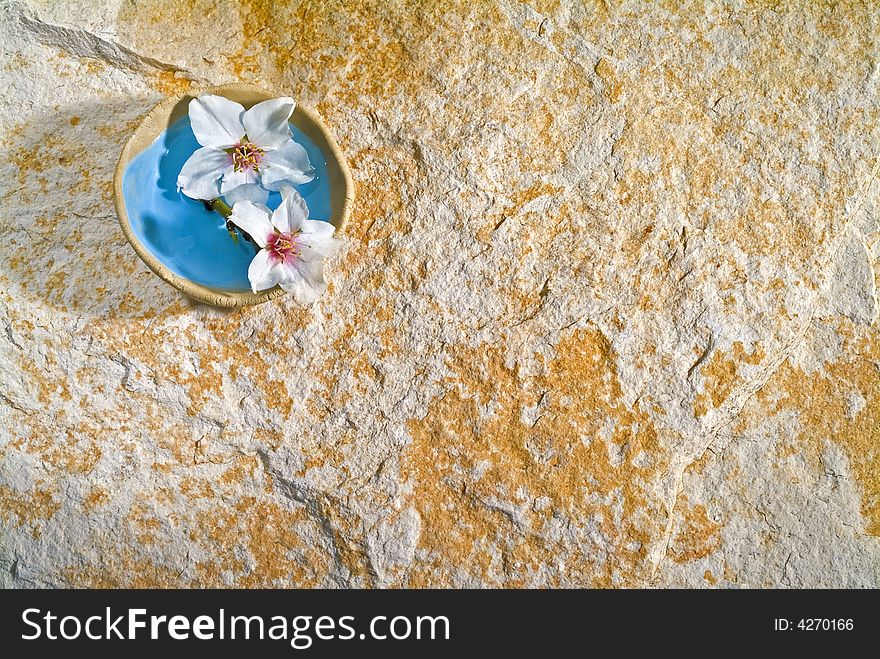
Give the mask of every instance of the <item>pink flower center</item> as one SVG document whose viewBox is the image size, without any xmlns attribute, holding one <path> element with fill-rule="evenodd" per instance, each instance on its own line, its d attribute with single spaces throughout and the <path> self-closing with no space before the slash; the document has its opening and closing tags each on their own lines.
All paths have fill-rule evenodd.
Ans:
<svg viewBox="0 0 880 659">
<path fill-rule="evenodd" d="M 268 252 L 270 257 L 273 261 L 281 261 L 286 263 L 290 263 L 299 255 L 300 251 L 296 238 L 299 232 L 293 234 L 284 232 L 286 233 L 273 232 L 267 239 L 267 243 L 265 248 Z"/>
<path fill-rule="evenodd" d="M 236 145 L 226 151 L 231 155 L 234 171 L 258 171 L 260 164 L 265 153 L 263 149 L 250 142 L 246 138 Z"/>
</svg>

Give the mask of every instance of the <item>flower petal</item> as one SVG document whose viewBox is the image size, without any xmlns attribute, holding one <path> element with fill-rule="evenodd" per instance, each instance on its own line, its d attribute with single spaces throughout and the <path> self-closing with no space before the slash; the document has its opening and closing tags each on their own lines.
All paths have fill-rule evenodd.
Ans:
<svg viewBox="0 0 880 659">
<path fill-rule="evenodd" d="M 288 121 L 295 108 L 295 100 L 289 97 L 281 97 L 258 103 L 245 112 L 242 119 L 249 141 L 260 147 L 268 149 L 276 149 L 284 144 L 291 136 Z"/>
<path fill-rule="evenodd" d="M 249 234 L 262 249 L 267 243 L 267 239 L 274 231 L 270 220 L 271 214 L 267 208 L 257 205 L 250 201 L 240 201 L 233 206 L 232 214 L 229 219 L 237 226 Z"/>
<path fill-rule="evenodd" d="M 298 259 L 293 265 L 281 265 L 283 279 L 279 283 L 284 290 L 292 295 L 300 304 L 307 305 L 315 301 L 326 289 L 321 270 L 321 262 L 306 263 Z"/>
<path fill-rule="evenodd" d="M 268 251 L 261 249 L 256 255 L 249 266 L 248 271 L 248 276 L 252 289 L 254 293 L 272 288 L 280 282 L 283 274 L 281 263 L 272 259 Z"/>
<path fill-rule="evenodd" d="M 269 192 L 257 184 L 252 185 L 240 185 L 229 191 L 222 194 L 227 204 L 232 206 L 241 201 L 250 201 L 256 204 L 265 205 L 268 199 Z"/>
<path fill-rule="evenodd" d="M 311 261 L 329 257 L 333 255 L 341 245 L 341 241 L 333 237 L 334 228 L 332 224 L 320 221 L 308 220 L 302 224 L 301 232 L 297 238 L 297 242 L 303 247 L 302 254 L 304 260 Z"/>
<path fill-rule="evenodd" d="M 306 220 L 302 223 L 301 230 L 304 235 L 312 236 L 316 239 L 324 239 L 332 237 L 335 230 L 335 226 L 328 222 L 317 220 Z"/>
<path fill-rule="evenodd" d="M 222 181 L 220 190 L 223 195 L 241 185 L 254 185 L 259 183 L 259 176 L 257 172 L 251 169 L 243 169 L 238 171 L 234 171 L 225 174 Z"/>
<path fill-rule="evenodd" d="M 281 232 L 292 232 L 300 230 L 303 223 L 308 217 L 308 208 L 304 198 L 292 187 L 284 184 L 281 189 L 282 202 L 273 213 L 272 218 L 273 225 Z"/>
<path fill-rule="evenodd" d="M 275 151 L 267 151 L 263 157 L 261 163 L 262 184 L 270 190 L 279 190 L 283 182 L 298 185 L 306 183 L 314 179 L 314 171 L 304 147 L 293 140 L 289 140 Z"/>
<path fill-rule="evenodd" d="M 196 199 L 210 200 L 219 196 L 219 190 L 218 181 L 227 171 L 232 172 L 232 165 L 228 154 L 212 147 L 202 147 L 195 151 L 184 164 L 177 179 L 177 185 L 186 196 Z"/>
<path fill-rule="evenodd" d="M 245 132 L 242 122 L 243 106 L 238 103 L 217 95 L 203 95 L 189 102 L 189 116 L 192 128 L 196 138 L 200 144 L 221 149 L 228 148 L 239 143 Z"/>
</svg>

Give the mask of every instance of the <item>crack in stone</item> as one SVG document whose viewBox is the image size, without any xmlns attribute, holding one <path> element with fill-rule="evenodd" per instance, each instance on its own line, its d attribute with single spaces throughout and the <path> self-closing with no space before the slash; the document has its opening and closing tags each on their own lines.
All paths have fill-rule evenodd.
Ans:
<svg viewBox="0 0 880 659">
<path fill-rule="evenodd" d="M 31 410 L 24 407 L 9 397 L 5 393 L 0 392 L 0 399 L 10 407 L 16 410 L 29 416 L 34 414 L 36 410 Z"/>
<path fill-rule="evenodd" d="M 44 45 L 56 47 L 80 57 L 101 60 L 115 67 L 142 73 L 164 71 L 190 73 L 186 68 L 141 54 L 125 46 L 81 28 L 48 22 L 29 12 L 19 3 L 15 2 L 9 6 L 13 19 L 38 42 Z"/>
<path fill-rule="evenodd" d="M 8 321 L 4 323 L 5 327 L 5 334 L 9 343 L 10 343 L 16 348 L 20 351 L 24 351 L 24 347 L 17 341 L 13 332 L 11 324 Z"/>
<path fill-rule="evenodd" d="M 704 363 L 714 348 L 715 343 L 714 336 L 710 334 L 709 340 L 706 346 L 699 356 L 689 368 L 686 375 L 686 379 L 690 381 L 693 375 L 700 366 L 700 365 Z"/>
<path fill-rule="evenodd" d="M 720 435 L 722 430 L 733 422 L 751 398 L 758 393 L 803 342 L 812 323 L 822 295 L 825 291 L 825 286 L 818 286 L 812 294 L 807 317 L 788 342 L 766 363 L 757 376 L 730 395 L 720 409 L 720 419 L 703 434 L 709 438 L 698 453 L 675 468 L 672 493 L 666 504 L 668 519 L 664 532 L 661 548 L 653 560 L 649 583 L 655 583 L 660 566 L 666 557 L 674 528 L 675 512 L 677 501 L 683 489 L 683 476 L 687 469 L 702 458 L 706 451 Z M 821 268 L 824 278 L 828 278 L 834 258 L 842 248 L 840 240 L 847 232 L 860 211 L 880 171 L 880 152 L 875 158 L 875 164 L 855 206 L 837 233 L 827 244 L 836 246 L 827 253 Z"/>
<path fill-rule="evenodd" d="M 341 502 L 325 492 L 317 491 L 307 484 L 285 477 L 276 469 L 271 466 L 271 457 L 266 450 L 257 449 L 256 453 L 265 470 L 277 485 L 277 491 L 287 498 L 304 506 L 309 515 L 318 523 L 328 540 L 337 568 L 351 572 L 343 554 L 354 545 L 363 544 L 352 539 L 347 539 L 334 523 L 331 517 L 326 511 L 329 502 L 330 506 L 342 507 Z M 369 578 L 366 587 L 374 588 L 380 577 L 367 550 L 363 547 L 357 547 L 359 556 L 365 563 L 366 574 Z M 348 549 L 342 543 L 349 544 Z"/>
</svg>

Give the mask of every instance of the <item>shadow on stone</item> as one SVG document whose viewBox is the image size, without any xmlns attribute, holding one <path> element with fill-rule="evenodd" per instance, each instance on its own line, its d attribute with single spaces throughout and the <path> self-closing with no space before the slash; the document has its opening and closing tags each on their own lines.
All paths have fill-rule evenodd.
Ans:
<svg viewBox="0 0 880 659">
<path fill-rule="evenodd" d="M 65 311 L 93 316 L 141 317 L 182 308 L 180 302 L 186 298 L 155 276 L 134 252 L 121 231 L 113 205 L 112 190 L 113 173 L 123 145 L 139 117 L 155 103 L 145 98 L 116 97 L 110 100 L 36 111 L 9 133 L 0 148 L 0 277 L 8 281 L 5 287 L 12 296 L 25 298 Z"/>
</svg>

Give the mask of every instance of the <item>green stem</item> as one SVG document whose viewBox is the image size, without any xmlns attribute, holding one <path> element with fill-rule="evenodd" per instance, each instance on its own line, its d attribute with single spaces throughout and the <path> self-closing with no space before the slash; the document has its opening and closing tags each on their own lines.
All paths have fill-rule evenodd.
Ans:
<svg viewBox="0 0 880 659">
<path fill-rule="evenodd" d="M 210 200 L 201 200 L 205 208 L 210 211 L 214 211 L 221 215 L 226 221 L 226 227 L 232 240 L 237 244 L 238 240 L 238 236 L 235 230 L 238 229 L 244 239 L 249 242 L 253 243 L 251 236 L 241 228 L 234 224 L 230 218 L 232 214 L 232 209 L 225 201 L 220 198 Z"/>
<path fill-rule="evenodd" d="M 228 219 L 232 213 L 232 208 L 220 198 L 217 198 L 213 200 L 201 200 L 206 209 L 218 212 L 224 219 Z"/>
</svg>

